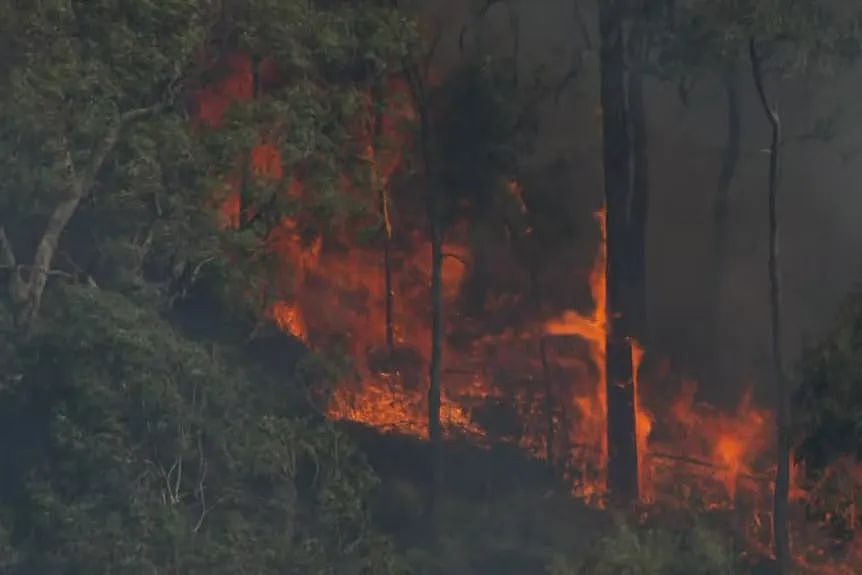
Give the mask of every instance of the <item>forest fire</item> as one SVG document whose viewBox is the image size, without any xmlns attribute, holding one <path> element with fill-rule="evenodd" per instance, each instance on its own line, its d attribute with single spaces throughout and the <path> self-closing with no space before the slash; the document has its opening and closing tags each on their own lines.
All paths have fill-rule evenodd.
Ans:
<svg viewBox="0 0 862 575">
<path fill-rule="evenodd" d="M 398 243 L 407 250 L 394 261 L 394 303 L 395 349 L 385 349 L 384 284 L 379 251 L 355 246 L 326 250 L 318 243 L 303 247 L 290 219 L 273 236 L 272 247 L 292 270 L 292 300 L 276 302 L 269 312 L 280 327 L 313 347 L 323 348 L 338 339 L 353 362 L 354 375 L 335 389 L 326 408 L 329 416 L 399 433 L 427 438 L 425 374 L 429 344 L 427 331 L 430 246 L 417 232 Z M 717 506 L 733 506 L 741 476 L 752 476 L 755 464 L 768 449 L 771 428 L 768 414 L 753 407 L 750 395 L 745 395 L 736 414 L 723 414 L 695 403 L 696 386 L 686 385 L 661 419 L 667 438 L 651 438 L 655 416 L 639 403 L 637 421 L 644 499 L 651 500 L 664 490 L 653 482 L 677 484 L 682 476 L 696 477 L 700 494 Z M 567 359 L 583 373 L 575 376 L 568 397 L 559 397 L 564 415 L 555 425 L 561 427 L 556 452 L 563 451 L 575 495 L 599 503 L 604 492 L 607 453 L 605 381 L 605 341 L 607 328 L 605 299 L 605 249 L 602 241 L 589 277 L 594 306 L 590 314 L 567 311 L 543 324 L 545 337 L 586 342 L 586 356 Z M 471 412 L 489 400 L 502 398 L 521 403 L 515 406 L 525 430 L 516 441 L 539 457 L 545 453 L 547 440 L 540 426 L 530 426 L 526 420 L 542 417 L 527 390 L 502 389 L 479 368 L 473 373 L 450 373 L 443 400 L 442 419 L 449 436 L 468 437 L 482 445 L 491 440 L 483 426 L 473 421 Z M 466 245 L 448 244 L 444 275 L 447 306 L 456 307 L 470 256 Z M 446 356 L 450 364 L 472 366 L 482 363 L 481 346 L 512 344 L 506 337 L 483 337 L 480 345 L 459 348 L 447 344 Z M 633 365 L 639 366 L 645 350 L 633 345 Z M 572 353 L 551 345 L 558 357 Z M 597 220 L 603 230 L 605 214 L 598 212 Z M 253 155 L 253 161 L 271 156 L 261 153 Z M 537 362 L 528 358 L 526 363 L 538 370 Z M 255 171 L 267 173 L 261 165 Z"/>
<path fill-rule="evenodd" d="M 292 177 L 285 192 L 300 203 L 297 215 L 285 219 L 268 236 L 268 250 L 277 256 L 284 271 L 278 293 L 283 294 L 269 309 L 270 318 L 282 329 L 315 350 L 341 349 L 351 360 L 352 374 L 335 387 L 327 401 L 326 415 L 334 420 L 347 420 L 389 432 L 428 438 L 427 373 L 430 350 L 430 309 L 431 247 L 420 220 L 408 212 L 392 215 L 390 197 L 406 143 L 395 125 L 413 112 L 401 103 L 390 106 L 379 130 L 396 145 L 378 145 L 372 120 L 366 123 L 360 145 L 375 195 L 345 187 L 344 191 L 380 217 L 382 230 L 372 241 L 358 241 L 356 230 L 345 224 L 333 238 L 306 237 L 299 226 L 305 199 L 302 179 Z M 606 487 L 608 450 L 605 351 L 608 326 L 606 291 L 606 213 L 601 209 L 596 215 L 601 237 L 589 277 L 591 312 L 566 310 L 544 315 L 535 312 L 527 329 L 487 333 L 461 341 L 445 338 L 441 419 L 446 436 L 464 438 L 482 447 L 496 441 L 512 442 L 563 471 L 576 497 L 603 506 Z M 745 530 L 758 530 L 762 540 L 770 506 L 773 434 L 772 413 L 755 406 L 749 391 L 730 414 L 696 402 L 697 384 L 685 382 L 670 401 L 649 402 L 667 382 L 643 377 L 639 372 L 646 350 L 632 340 L 632 362 L 636 394 L 636 423 L 642 501 L 662 505 L 702 505 L 710 509 L 746 508 L 751 514 Z M 462 296 L 473 261 L 467 226 L 462 223 L 449 230 L 445 248 L 443 296 L 449 334 L 464 325 Z M 200 106 L 200 120 L 215 125 L 226 109 L 223 98 L 248 99 L 253 92 L 242 85 L 252 80 L 247 68 L 234 62 L 235 73 L 223 93 Z M 251 176 L 277 183 L 285 181 L 285 171 L 276 148 L 263 142 L 250 153 Z M 222 206 L 226 226 L 239 227 L 242 212 L 238 177 L 229 177 L 227 184 L 233 191 Z M 488 409 L 503 404 L 515 428 L 499 431 L 500 412 Z M 491 363 L 504 356 L 508 377 L 500 377 Z M 509 182 L 509 189 L 526 211 L 519 184 Z M 665 405 L 660 411 L 646 406 Z"/>
</svg>

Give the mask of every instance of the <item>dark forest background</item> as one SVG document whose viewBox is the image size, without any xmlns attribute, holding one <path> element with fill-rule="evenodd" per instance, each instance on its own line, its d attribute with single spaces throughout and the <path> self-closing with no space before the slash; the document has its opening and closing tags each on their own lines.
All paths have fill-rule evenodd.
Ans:
<svg viewBox="0 0 862 575">
<path fill-rule="evenodd" d="M 562 270 L 546 301 L 559 309 L 589 305 L 586 278 L 599 244 L 593 213 L 604 204 L 602 100 L 599 21 L 608 15 L 586 0 L 392 2 L 229 0 L 0 0 L 0 524 L 0 573 L 16 575 L 256 573 L 335 574 L 708 574 L 793 572 L 770 552 L 774 541 L 747 541 L 734 511 L 694 505 L 647 510 L 630 501 L 596 508 L 574 498 L 559 468 L 508 444 L 482 445 L 443 433 L 439 404 L 448 384 L 438 358 L 452 317 L 505 331 L 482 298 L 500 284 L 541 300 L 518 280 L 471 268 L 457 307 L 440 308 L 445 296 L 444 240 L 470 229 L 475 254 L 505 252 L 532 273 Z M 763 49 L 769 88 L 784 122 L 781 221 L 783 349 L 793 394 L 792 449 L 815 486 L 789 517 L 823 553 L 817 571 L 801 545 L 793 552 L 797 572 L 858 573 L 859 458 L 862 453 L 862 310 L 858 294 L 862 163 L 859 128 L 858 5 L 795 0 L 624 3 L 609 0 L 626 34 L 648 29 L 656 54 L 642 69 L 650 192 L 646 252 L 646 341 L 651 368 L 668 359 L 679 373 L 701 379 L 700 397 L 719 407 L 734 404 L 750 384 L 768 410 L 775 403 L 766 197 L 770 131 L 751 75 L 748 45 Z M 273 305 L 295 296 L 286 286 L 302 272 L 279 264 L 280 233 L 292 248 L 350 253 L 352 244 L 374 254 L 429 243 L 429 282 L 409 304 L 425 313 L 430 360 L 398 357 L 391 341 L 382 372 L 401 361 L 414 362 L 416 387 L 429 391 L 428 442 L 327 419 L 325 405 L 340 384 L 355 377 L 350 333 L 327 334 L 327 345 L 313 345 L 272 316 Z M 738 158 L 729 184 L 725 255 L 716 256 L 715 199 L 728 140 L 727 61 L 739 102 Z M 389 188 L 369 166 L 368 150 L 397 149 Z M 551 315 L 525 305 L 512 315 L 516 328 Z M 229 82 L 248 62 L 250 82 Z M 512 203 L 512 181 L 525 190 L 521 204 Z M 380 119 L 407 102 L 394 124 Z M 238 209 L 225 217 L 225 200 L 236 196 Z M 396 233 L 387 232 L 392 201 Z"/>
</svg>

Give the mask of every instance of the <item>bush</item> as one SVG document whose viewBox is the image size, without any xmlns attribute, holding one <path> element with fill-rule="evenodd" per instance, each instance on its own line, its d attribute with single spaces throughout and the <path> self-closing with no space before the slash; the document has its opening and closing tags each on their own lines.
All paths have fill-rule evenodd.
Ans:
<svg viewBox="0 0 862 575">
<path fill-rule="evenodd" d="M 846 456 L 857 459 L 862 458 L 862 294 L 854 294 L 844 305 L 831 332 L 816 345 L 808 347 L 803 355 L 799 371 L 799 386 L 794 398 L 794 416 L 797 434 L 796 456 L 804 462 L 809 472 L 817 475 L 836 460 Z"/>
<path fill-rule="evenodd" d="M 38 333 L 20 342 L 7 322 L 0 339 L 16 342 L 5 365 L 0 401 L 0 452 L 3 456 L 0 494 L 0 547 L 4 547 L 5 573 L 142 573 L 146 572 L 295 574 L 340 573 L 387 574 L 400 570 L 387 544 L 370 529 L 365 502 L 376 481 L 363 457 L 342 434 L 321 418 L 287 416 L 266 405 L 279 405 L 237 368 L 229 369 L 199 345 L 183 338 L 159 317 L 119 295 L 93 289 L 65 288 L 51 297 Z"/>
<path fill-rule="evenodd" d="M 730 553 L 719 537 L 699 524 L 683 532 L 675 532 L 664 529 L 636 529 L 621 521 L 614 533 L 600 539 L 594 549 L 578 566 L 573 568 L 564 558 L 558 557 L 551 566 L 551 575 L 722 575 L 732 573 L 733 560 Z"/>
</svg>

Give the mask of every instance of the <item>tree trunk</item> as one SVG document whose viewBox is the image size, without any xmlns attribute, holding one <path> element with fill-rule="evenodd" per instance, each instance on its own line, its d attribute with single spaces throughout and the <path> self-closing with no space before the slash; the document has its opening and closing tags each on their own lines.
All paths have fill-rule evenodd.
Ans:
<svg viewBox="0 0 862 575">
<path fill-rule="evenodd" d="M 721 307 L 727 256 L 727 238 L 728 234 L 730 189 L 735 176 L 740 154 L 741 136 L 741 119 L 738 68 L 737 62 L 734 58 L 727 66 L 723 74 L 723 81 L 727 102 L 727 138 L 722 157 L 721 166 L 714 204 L 713 279 L 710 285 L 710 297 L 708 315 L 709 321 L 707 335 L 707 357 L 709 357 L 710 379 L 716 379 L 719 370 L 721 338 Z"/>
<path fill-rule="evenodd" d="M 384 303 L 385 323 L 385 339 L 388 353 L 391 359 L 395 348 L 393 310 L 393 284 L 391 254 L 392 248 L 392 234 L 391 217 L 389 209 L 389 199 L 387 191 L 387 182 L 381 181 L 374 161 L 372 167 L 372 182 L 377 189 L 380 214 L 382 222 L 383 242 Z M 379 119 L 375 121 L 379 124 Z"/>
<path fill-rule="evenodd" d="M 629 228 L 629 254 L 631 265 L 629 282 L 631 311 L 629 321 L 631 333 L 644 348 L 648 340 L 647 293 L 646 238 L 650 190 L 649 186 L 648 137 L 643 84 L 644 68 L 648 54 L 649 39 L 642 26 L 635 23 L 631 35 L 631 55 L 632 63 L 629 78 L 629 87 L 628 100 L 629 104 L 632 150 L 632 192 Z"/>
<path fill-rule="evenodd" d="M 436 509 L 436 497 L 442 482 L 442 428 L 440 415 L 441 407 L 441 377 L 443 330 L 442 274 L 443 253 L 442 246 L 442 226 L 440 220 L 439 209 L 432 208 L 431 229 L 432 257 L 432 284 L 431 289 L 432 311 L 432 344 L 429 371 L 430 384 L 428 394 L 428 408 L 431 474 L 431 488 L 428 506 L 429 513 L 432 517 Z M 437 201 L 432 200 L 432 204 L 437 204 Z"/>
<path fill-rule="evenodd" d="M 384 289 L 385 339 L 388 352 L 391 357 L 394 352 L 395 343 L 394 338 L 392 265 L 391 260 L 392 228 L 388 188 L 389 182 L 382 179 L 379 172 L 377 150 L 380 144 L 383 131 L 383 110 L 373 109 L 373 124 L 371 148 L 371 182 L 373 187 L 377 189 L 379 209 L 381 219 L 384 245 L 383 254 Z M 378 81 L 372 90 L 373 106 L 384 102 L 385 94 Z"/>
<path fill-rule="evenodd" d="M 384 276 L 385 298 L 385 335 L 387 350 L 391 358 L 395 349 L 394 333 L 393 310 L 393 299 L 394 295 L 392 281 L 391 246 L 391 237 L 388 233 L 384 239 Z"/>
<path fill-rule="evenodd" d="M 542 376 L 544 381 L 545 393 L 546 433 L 546 462 L 551 470 L 555 470 L 556 466 L 555 451 L 555 420 L 554 415 L 556 402 L 554 397 L 551 373 L 547 355 L 546 340 L 543 334 L 539 334 L 539 350 L 542 368 Z"/>
<path fill-rule="evenodd" d="M 607 479 L 608 489 L 612 497 L 622 503 L 635 502 L 638 497 L 638 465 L 630 327 L 625 285 L 630 264 L 626 253 L 629 242 L 628 214 L 631 188 L 631 159 L 627 112 L 624 27 L 625 3 L 621 0 L 604 0 L 599 5 L 599 23 L 601 42 L 601 100 L 603 115 L 604 182 L 607 212 L 607 316 L 609 320 L 606 351 L 608 460 Z"/>
<path fill-rule="evenodd" d="M 428 416 L 430 481 L 425 511 L 429 526 L 433 531 L 436 521 L 437 499 L 442 483 L 443 473 L 441 407 L 442 384 L 441 379 L 443 339 L 443 311 L 442 278 L 444 219 L 442 198 L 432 169 L 431 150 L 431 132 L 427 96 L 421 70 L 415 65 L 406 65 L 405 70 L 419 119 L 419 146 L 425 181 L 432 252 L 431 304 L 432 310 L 431 356 L 429 367 Z"/>
<path fill-rule="evenodd" d="M 757 50 L 755 39 L 751 37 L 749 47 L 754 81 L 764 112 L 771 126 L 771 136 L 768 192 L 769 232 L 769 253 L 768 266 L 770 289 L 772 356 L 776 390 L 777 414 L 777 466 L 775 482 L 773 517 L 773 541 L 778 570 L 781 575 L 786 575 L 791 572 L 792 560 L 790 553 L 789 524 L 790 450 L 790 404 L 784 374 L 781 341 L 781 293 L 779 263 L 779 225 L 777 211 L 777 200 L 780 182 L 780 152 L 782 139 L 780 117 L 766 94 L 761 60 Z"/>
<path fill-rule="evenodd" d="M 107 157 L 114 149 L 124 128 L 136 121 L 157 111 L 163 104 L 159 104 L 151 107 L 129 111 L 118 118 L 114 125 L 107 131 L 93 151 L 88 162 L 83 171 L 79 172 L 74 165 L 70 151 L 66 151 L 64 162 L 67 175 L 68 187 L 65 191 L 66 195 L 53 209 L 36 249 L 31 266 L 22 266 L 28 270 L 27 278 L 24 282 L 19 275 L 15 275 L 11 284 L 13 291 L 13 303 L 17 304 L 16 323 L 25 333 L 29 332 L 41 306 L 41 302 L 56 251 L 62 234 L 83 199 L 89 192 Z M 14 255 L 4 233 L 3 241 L 4 259 Z M 18 273 L 17 266 L 13 272 Z"/>
<path fill-rule="evenodd" d="M 29 327 L 40 309 L 42 297 L 60 238 L 68 223 L 80 204 L 85 192 L 80 183 L 75 182 L 72 186 L 68 197 L 57 205 L 50 216 L 35 253 L 27 282 L 26 298 L 19 313 L 18 321 L 19 325 Z"/>
</svg>

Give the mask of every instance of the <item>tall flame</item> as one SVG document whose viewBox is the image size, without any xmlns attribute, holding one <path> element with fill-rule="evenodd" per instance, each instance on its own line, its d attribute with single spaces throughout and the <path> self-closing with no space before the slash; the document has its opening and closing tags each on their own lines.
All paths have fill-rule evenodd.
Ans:
<svg viewBox="0 0 862 575">
<path fill-rule="evenodd" d="M 589 277 L 590 291 L 594 306 L 592 312 L 587 315 L 571 310 L 566 311 L 559 317 L 545 322 L 545 332 L 550 335 L 579 337 L 588 343 L 591 362 L 598 374 L 591 393 L 573 398 L 582 422 L 570 431 L 582 441 L 589 441 L 595 448 L 599 458 L 594 463 L 600 471 L 589 479 L 584 474 L 584 483 L 576 487 L 576 494 L 589 498 L 603 494 L 605 490 L 607 459 L 607 410 L 606 341 L 609 327 L 607 313 L 607 213 L 605 207 L 594 214 L 599 225 L 600 235 L 599 247 Z M 639 470 L 642 496 L 648 499 L 650 475 L 644 461 L 647 450 L 647 443 L 652 427 L 652 417 L 640 404 L 638 392 L 638 374 L 645 351 L 636 340 L 631 342 L 632 358 L 632 373 L 635 389 L 636 421 Z"/>
<path fill-rule="evenodd" d="M 607 413 L 606 366 L 605 362 L 608 325 L 606 298 L 607 279 L 606 274 L 607 248 L 607 211 L 603 208 L 595 213 L 600 232 L 599 247 L 589 277 L 590 290 L 594 306 L 589 316 L 569 309 L 559 317 L 545 323 L 545 332 L 550 335 L 579 337 L 588 343 L 590 360 L 598 374 L 593 388 L 589 393 L 574 397 L 573 402 L 581 421 L 569 433 L 575 435 L 575 442 L 586 442 L 591 449 L 593 457 L 584 458 L 581 469 L 581 477 L 575 488 L 576 495 L 592 500 L 604 493 L 606 481 L 607 455 L 608 454 L 606 429 Z"/>
</svg>

